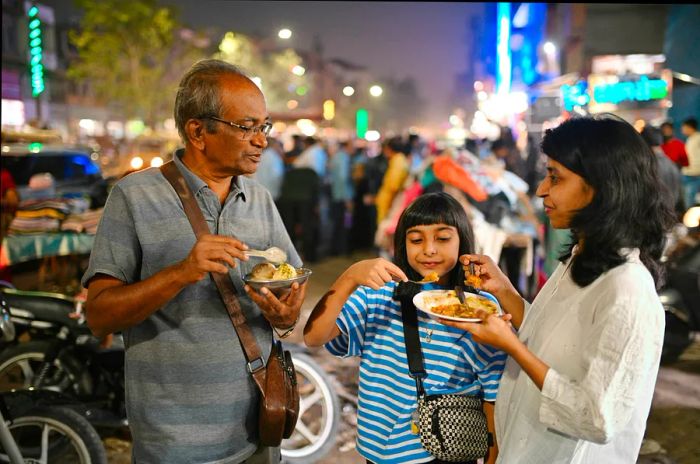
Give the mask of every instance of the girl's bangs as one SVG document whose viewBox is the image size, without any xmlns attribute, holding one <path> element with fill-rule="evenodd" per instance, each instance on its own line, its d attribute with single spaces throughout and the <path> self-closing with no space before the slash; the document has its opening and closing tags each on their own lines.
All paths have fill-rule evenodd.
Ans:
<svg viewBox="0 0 700 464">
<path fill-rule="evenodd" d="M 452 211 L 446 210 L 443 208 L 436 208 L 425 202 L 423 205 L 414 205 L 415 207 L 407 211 L 404 219 L 404 223 L 406 231 L 412 227 L 424 225 L 443 224 L 454 227 L 458 227 L 457 219 Z"/>
</svg>

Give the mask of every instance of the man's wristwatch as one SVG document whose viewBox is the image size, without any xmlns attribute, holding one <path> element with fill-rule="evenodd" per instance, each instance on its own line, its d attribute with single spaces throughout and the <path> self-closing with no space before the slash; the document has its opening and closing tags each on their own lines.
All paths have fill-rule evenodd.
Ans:
<svg viewBox="0 0 700 464">
<path fill-rule="evenodd" d="M 283 339 L 288 337 L 291 335 L 295 328 L 299 320 L 300 317 L 300 313 L 297 317 L 297 318 L 293 324 L 289 328 L 285 329 L 280 333 L 276 327 L 272 326 L 273 329 L 275 333 L 279 339 Z"/>
</svg>

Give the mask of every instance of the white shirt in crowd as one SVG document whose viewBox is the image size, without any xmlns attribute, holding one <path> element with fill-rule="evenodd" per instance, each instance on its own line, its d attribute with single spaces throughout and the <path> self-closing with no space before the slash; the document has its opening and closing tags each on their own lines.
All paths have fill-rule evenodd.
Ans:
<svg viewBox="0 0 700 464">
<path fill-rule="evenodd" d="M 541 392 L 513 359 L 509 358 L 501 382 L 495 408 L 496 433 L 500 450 L 497 463 L 503 464 L 556 464 L 565 463 L 588 464 L 632 464 L 636 462 L 644 433 L 658 371 L 665 326 L 664 311 L 657 295 L 652 277 L 639 258 L 639 249 L 625 250 L 628 262 L 607 272 L 586 287 L 580 288 L 573 281 L 567 266 L 561 263 L 531 305 L 526 305 L 526 313 L 518 335 L 533 353 L 550 366 Z"/>
<path fill-rule="evenodd" d="M 321 145 L 317 143 L 305 149 L 293 163 L 293 166 L 297 168 L 312 168 L 319 176 L 319 178 L 324 179 L 326 175 L 327 163 L 327 154 Z"/>
<path fill-rule="evenodd" d="M 689 165 L 682 168 L 682 174 L 689 176 L 700 176 L 700 132 L 696 131 L 686 139 L 685 147 L 688 158 Z"/>
</svg>

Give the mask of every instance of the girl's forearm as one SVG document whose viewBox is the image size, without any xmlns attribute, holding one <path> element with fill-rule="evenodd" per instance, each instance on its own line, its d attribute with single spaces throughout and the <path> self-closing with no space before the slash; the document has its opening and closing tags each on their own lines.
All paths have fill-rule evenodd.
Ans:
<svg viewBox="0 0 700 464">
<path fill-rule="evenodd" d="M 304 341 L 307 346 L 321 346 L 339 335 L 340 332 L 336 324 L 337 318 L 344 304 L 352 293 L 357 287 L 353 280 L 347 277 L 344 272 L 336 281 L 329 290 L 318 302 L 315 306 L 308 320 L 304 329 Z"/>
</svg>

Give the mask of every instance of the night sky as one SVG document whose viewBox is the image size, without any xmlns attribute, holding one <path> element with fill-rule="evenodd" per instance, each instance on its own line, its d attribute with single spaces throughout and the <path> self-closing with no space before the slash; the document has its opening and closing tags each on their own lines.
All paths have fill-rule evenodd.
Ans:
<svg viewBox="0 0 700 464">
<path fill-rule="evenodd" d="M 316 34 L 322 39 L 325 58 L 342 58 L 367 67 L 370 72 L 378 77 L 416 77 L 420 94 L 428 105 L 426 116 L 446 120 L 451 111 L 450 96 L 455 87 L 455 75 L 466 70 L 469 53 L 468 33 L 467 26 L 472 15 L 481 13 L 482 3 L 374 2 L 298 2 L 285 1 L 161 0 L 162 4 L 177 6 L 181 13 L 180 19 L 186 24 L 197 29 L 209 26 L 246 33 L 268 34 L 275 38 L 279 29 L 286 27 L 293 31 L 292 44 L 301 49 L 309 49 Z M 45 0 L 45 4 L 54 6 L 59 20 L 75 13 L 70 0 Z"/>
</svg>

